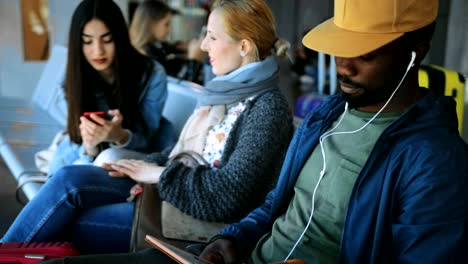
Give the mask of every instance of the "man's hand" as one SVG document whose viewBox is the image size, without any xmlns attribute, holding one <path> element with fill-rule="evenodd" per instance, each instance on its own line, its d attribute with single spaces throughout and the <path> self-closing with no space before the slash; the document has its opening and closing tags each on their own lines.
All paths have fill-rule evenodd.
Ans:
<svg viewBox="0 0 468 264">
<path fill-rule="evenodd" d="M 219 264 L 226 263 L 224 264 L 238 263 L 240 259 L 237 259 L 235 247 L 234 243 L 229 240 L 220 238 L 216 240 L 207 246 L 200 255 L 201 258 L 215 264 Z"/>
<path fill-rule="evenodd" d="M 151 183 L 155 183 L 159 182 L 160 176 L 165 168 L 151 163 L 145 162 L 141 160 L 126 159 L 122 159 L 116 161 L 102 164 L 103 168 L 109 171 L 109 175 L 113 177 L 129 177 L 138 182 Z"/>
</svg>

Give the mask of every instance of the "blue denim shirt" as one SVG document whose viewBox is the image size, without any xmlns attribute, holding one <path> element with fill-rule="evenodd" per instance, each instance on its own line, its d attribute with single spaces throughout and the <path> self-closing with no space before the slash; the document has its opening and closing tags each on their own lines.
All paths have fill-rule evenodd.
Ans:
<svg viewBox="0 0 468 264">
<path fill-rule="evenodd" d="M 340 263 L 453 263 L 459 260 L 462 264 L 468 262 L 468 199 L 468 148 L 458 134 L 455 103 L 452 97 L 436 97 L 430 91 L 406 113 L 392 124 L 382 133 L 365 165 L 359 175 L 351 195 L 341 242 Z M 268 195 L 264 204 L 260 206 L 239 222 L 225 228 L 219 235 L 229 237 L 236 242 L 243 254 L 248 255 L 261 237 L 270 231 L 273 223 L 280 215 L 284 214 L 292 198 L 294 185 L 305 162 L 318 143 L 320 135 L 327 130 L 343 111 L 344 102 L 341 96 L 334 96 L 307 116 L 296 132 L 291 143 L 276 186 Z"/>
<path fill-rule="evenodd" d="M 145 124 L 137 124 L 135 131 L 126 130 L 129 134 L 129 139 L 125 144 L 121 145 L 110 144 L 111 147 L 118 148 L 124 148 L 144 152 L 152 152 L 159 151 L 175 142 L 176 137 L 173 133 L 172 125 L 162 117 L 163 108 L 168 95 L 167 86 L 167 78 L 165 70 L 158 62 L 153 60 L 154 67 L 148 80 L 139 97 L 138 105 Z M 76 144 L 70 141 L 69 137 L 66 137 L 59 145 L 56 153 L 49 166 L 49 174 L 52 174 L 64 165 L 77 164 L 85 164 L 93 161 L 93 157 L 85 154 L 84 147 Z M 142 81 L 148 79 L 144 75 Z M 65 102 L 65 96 L 62 97 Z M 60 104 L 64 104 L 64 102 L 59 102 Z"/>
</svg>

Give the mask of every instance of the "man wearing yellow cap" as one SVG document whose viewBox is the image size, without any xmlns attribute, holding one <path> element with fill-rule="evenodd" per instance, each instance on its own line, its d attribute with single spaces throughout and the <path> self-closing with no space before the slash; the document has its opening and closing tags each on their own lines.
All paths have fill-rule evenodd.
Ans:
<svg viewBox="0 0 468 264">
<path fill-rule="evenodd" d="M 438 97 L 428 90 L 419 87 L 417 69 L 429 49 L 438 7 L 438 0 L 335 0 L 335 16 L 313 29 L 303 38 L 305 47 L 335 56 L 342 94 L 331 97 L 305 119 L 292 140 L 276 187 L 270 192 L 264 203 L 239 222 L 228 226 L 212 239 L 200 256 L 212 263 L 257 263 L 290 262 L 294 258 L 309 263 L 468 263 L 468 148 L 458 134 L 455 101 L 450 97 Z M 148 250 L 131 256 L 119 255 L 66 260 L 62 263 L 100 263 L 123 262 L 130 259 L 135 263 L 167 263 L 170 259 L 161 257 L 161 253 L 155 250 Z"/>
<path fill-rule="evenodd" d="M 342 94 L 333 96 L 318 109 L 309 115 L 297 130 L 289 148 L 277 186 L 272 190 L 263 204 L 238 223 L 227 227 L 214 237 L 201 256 L 215 263 L 236 263 L 244 259 L 249 263 L 269 263 L 297 259 L 312 263 L 468 263 L 468 148 L 458 134 L 455 101 L 449 97 L 438 97 L 428 90 L 418 87 L 418 67 L 429 49 L 438 9 L 438 0 L 335 0 L 335 16 L 312 30 L 303 39 L 304 45 L 311 49 L 336 56 L 337 73 Z"/>
</svg>

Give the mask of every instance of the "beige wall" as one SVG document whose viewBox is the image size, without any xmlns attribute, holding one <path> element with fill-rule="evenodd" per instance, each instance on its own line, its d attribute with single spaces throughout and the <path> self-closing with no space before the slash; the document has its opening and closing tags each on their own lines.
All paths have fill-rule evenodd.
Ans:
<svg viewBox="0 0 468 264">
<path fill-rule="evenodd" d="M 23 62 L 23 44 L 22 35 L 21 8 L 21 0 L 0 0 L 0 95 L 18 97 L 31 97 L 31 89 L 38 80 L 43 64 L 42 62 Z"/>
</svg>

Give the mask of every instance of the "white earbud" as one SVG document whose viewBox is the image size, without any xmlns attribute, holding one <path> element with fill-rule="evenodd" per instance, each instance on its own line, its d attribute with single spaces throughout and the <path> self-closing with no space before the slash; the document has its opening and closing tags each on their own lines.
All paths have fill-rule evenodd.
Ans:
<svg viewBox="0 0 468 264">
<path fill-rule="evenodd" d="M 417 52 L 413 51 L 411 53 L 411 59 L 409 64 L 407 68 L 407 71 L 411 70 L 409 69 L 414 66 L 414 62 L 416 58 L 416 53 Z"/>
<path fill-rule="evenodd" d="M 241 51 L 240 54 L 241 57 L 245 57 L 246 56 L 246 52 L 245 51 Z"/>
</svg>

